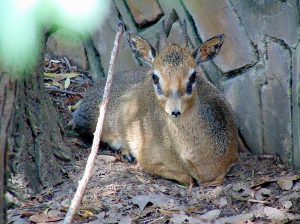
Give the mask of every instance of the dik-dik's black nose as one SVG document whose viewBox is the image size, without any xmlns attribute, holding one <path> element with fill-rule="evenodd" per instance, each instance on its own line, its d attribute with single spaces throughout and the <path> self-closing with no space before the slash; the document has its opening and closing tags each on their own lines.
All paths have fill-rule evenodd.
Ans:
<svg viewBox="0 0 300 224">
<path fill-rule="evenodd" d="M 173 111 L 171 114 L 172 116 L 176 118 L 180 116 L 181 115 L 180 111 Z"/>
</svg>

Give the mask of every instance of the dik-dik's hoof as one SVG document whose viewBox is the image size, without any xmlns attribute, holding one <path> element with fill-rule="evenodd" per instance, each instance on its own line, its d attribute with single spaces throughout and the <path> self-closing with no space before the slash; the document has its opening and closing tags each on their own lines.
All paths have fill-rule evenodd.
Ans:
<svg viewBox="0 0 300 224">
<path fill-rule="evenodd" d="M 130 163 L 133 163 L 135 161 L 135 157 L 133 157 L 131 153 L 127 153 L 129 154 L 124 154 L 122 155 L 124 159 Z"/>
</svg>

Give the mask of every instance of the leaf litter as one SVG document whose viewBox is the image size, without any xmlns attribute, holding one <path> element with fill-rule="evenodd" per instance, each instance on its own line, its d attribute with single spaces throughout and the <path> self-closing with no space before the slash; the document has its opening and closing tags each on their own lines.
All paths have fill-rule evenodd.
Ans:
<svg viewBox="0 0 300 224">
<path fill-rule="evenodd" d="M 234 166 L 221 186 L 204 188 L 200 186 L 194 186 L 190 191 L 188 186 L 183 186 L 173 181 L 148 174 L 128 163 L 122 160 L 121 156 L 110 150 L 105 144 L 101 144 L 93 174 L 83 198 L 80 208 L 75 218 L 74 223 L 176 223 L 214 223 L 218 224 L 225 223 L 246 224 L 257 223 L 300 223 L 300 175 L 289 167 L 280 163 L 278 157 L 271 155 L 256 156 L 246 152 L 240 153 L 240 158 L 238 164 Z M 66 131 L 65 142 L 72 147 L 76 156 L 75 161 L 67 162 L 62 171 L 65 175 L 65 179 L 58 185 L 46 188 L 37 195 L 25 197 L 8 210 L 8 223 L 62 223 L 76 189 L 78 181 L 81 179 L 89 152 L 89 143 L 80 138 L 68 125 L 74 111 L 79 105 L 86 91 L 91 85 L 91 78 L 87 72 L 80 72 L 65 58 L 45 58 L 44 69 L 45 88 L 49 93 L 58 110 L 62 114 Z"/>
</svg>

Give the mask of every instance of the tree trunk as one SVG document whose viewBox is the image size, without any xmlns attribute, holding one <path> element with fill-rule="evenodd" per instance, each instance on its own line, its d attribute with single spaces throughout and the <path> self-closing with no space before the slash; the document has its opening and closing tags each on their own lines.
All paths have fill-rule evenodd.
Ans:
<svg viewBox="0 0 300 224">
<path fill-rule="evenodd" d="M 64 130 L 62 125 L 62 121 L 49 96 L 44 89 L 43 72 L 44 48 L 44 41 L 40 50 L 37 63 L 22 75 L 23 79 L 13 80 L 14 75 L 21 76 L 12 69 L 4 75 L 2 70 L 0 74 L 0 137 L 0 178 L 1 184 L 4 180 L 5 170 L 5 159 L 8 163 L 8 167 L 13 186 L 19 192 L 29 194 L 37 193 L 45 187 L 52 186 L 62 181 L 63 174 L 62 167 L 65 162 L 71 159 L 71 149 L 64 144 L 63 139 Z M 0 184 L 0 223 L 2 223 L 1 214 L 3 218 L 4 205 L 3 201 L 4 195 L 4 185 Z M 7 155 L 5 158 L 5 151 Z"/>
<path fill-rule="evenodd" d="M 6 223 L 5 201 L 4 199 L 6 188 L 6 154 L 8 131 L 10 121 L 12 113 L 15 96 L 15 81 L 11 77 L 4 73 L 4 72 L 0 67 L 0 223 Z"/>
</svg>

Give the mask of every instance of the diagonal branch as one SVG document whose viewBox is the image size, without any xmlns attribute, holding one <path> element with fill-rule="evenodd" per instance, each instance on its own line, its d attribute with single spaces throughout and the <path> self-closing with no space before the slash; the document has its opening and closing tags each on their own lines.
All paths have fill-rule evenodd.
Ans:
<svg viewBox="0 0 300 224">
<path fill-rule="evenodd" d="M 94 132 L 94 137 L 91 151 L 89 156 L 87 162 L 83 177 L 79 183 L 77 190 L 73 198 L 70 206 L 63 223 L 66 224 L 71 224 L 74 216 L 78 208 L 89 180 L 92 174 L 92 171 L 94 164 L 95 159 L 98 151 L 104 120 L 105 113 L 106 111 L 110 96 L 112 80 L 114 73 L 116 57 L 117 55 L 121 38 L 124 32 L 124 28 L 123 24 L 119 23 L 118 26 L 118 32 L 117 32 L 111 56 L 107 79 L 104 91 L 103 98 L 100 108 L 100 113 L 99 115 L 95 133 Z"/>
</svg>

